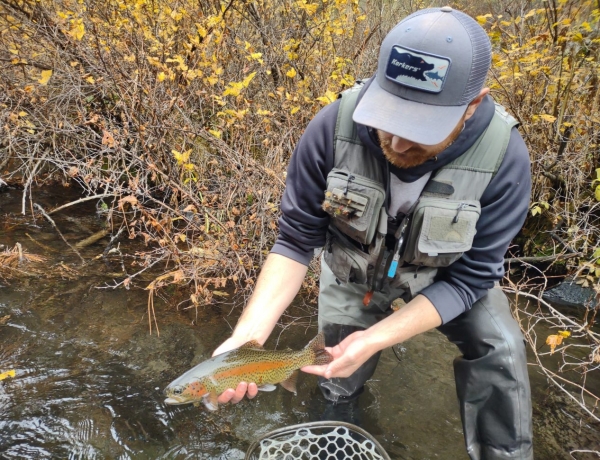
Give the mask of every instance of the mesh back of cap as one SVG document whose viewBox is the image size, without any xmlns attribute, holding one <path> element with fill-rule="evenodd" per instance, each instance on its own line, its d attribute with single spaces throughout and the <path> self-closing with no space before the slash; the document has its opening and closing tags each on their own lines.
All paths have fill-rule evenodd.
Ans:
<svg viewBox="0 0 600 460">
<path fill-rule="evenodd" d="M 451 14 L 460 22 L 469 36 L 472 44 L 472 59 L 470 75 L 467 83 L 460 103 L 465 104 L 469 103 L 479 94 L 485 83 L 491 62 L 491 46 L 489 38 L 484 30 L 473 18 L 466 14 L 456 10 L 452 10 Z M 411 14 L 401 21 L 401 24 L 407 20 L 421 15 L 440 11 L 440 8 L 426 8 Z"/>
<path fill-rule="evenodd" d="M 491 62 L 491 46 L 489 38 L 483 28 L 474 20 L 470 16 L 458 11 L 453 11 L 454 15 L 464 27 L 471 39 L 472 45 L 472 58 L 471 73 L 463 97 L 463 103 L 469 103 L 478 95 L 484 85 Z"/>
</svg>

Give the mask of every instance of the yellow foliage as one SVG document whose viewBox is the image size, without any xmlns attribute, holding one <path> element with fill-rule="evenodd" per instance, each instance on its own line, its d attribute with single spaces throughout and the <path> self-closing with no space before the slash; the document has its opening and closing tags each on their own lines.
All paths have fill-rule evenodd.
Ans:
<svg viewBox="0 0 600 460">
<path fill-rule="evenodd" d="M 546 340 L 546 344 L 550 346 L 551 352 L 551 354 L 553 354 L 555 350 L 556 347 L 562 343 L 563 337 L 559 335 L 549 335 Z"/>
<path fill-rule="evenodd" d="M 16 375 L 16 371 L 14 370 L 10 370 L 2 373 L 0 373 L 0 381 L 1 381 L 7 378 L 12 377 L 14 378 Z"/>
<path fill-rule="evenodd" d="M 190 157 L 192 150 L 193 149 L 189 149 L 184 152 L 180 152 L 176 150 L 171 151 L 174 157 L 179 165 L 182 165 L 189 162 Z"/>
<path fill-rule="evenodd" d="M 41 78 L 37 81 L 42 85 L 46 85 L 52 75 L 53 71 L 51 70 L 45 70 L 41 72 Z"/>
</svg>

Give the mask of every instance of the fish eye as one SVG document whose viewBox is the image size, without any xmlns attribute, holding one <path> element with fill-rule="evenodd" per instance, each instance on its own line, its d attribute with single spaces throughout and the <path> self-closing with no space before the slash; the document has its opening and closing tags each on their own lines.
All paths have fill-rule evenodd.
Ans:
<svg viewBox="0 0 600 460">
<path fill-rule="evenodd" d="M 183 387 L 181 386 L 177 386 L 173 388 L 172 393 L 175 395 L 181 395 L 183 392 Z"/>
</svg>

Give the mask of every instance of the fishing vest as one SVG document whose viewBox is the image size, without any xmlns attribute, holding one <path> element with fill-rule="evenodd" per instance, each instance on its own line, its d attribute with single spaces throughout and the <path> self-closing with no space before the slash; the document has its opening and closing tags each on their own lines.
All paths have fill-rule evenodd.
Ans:
<svg viewBox="0 0 600 460">
<path fill-rule="evenodd" d="M 468 150 L 449 164 L 433 172 L 411 211 L 392 227 L 387 222 L 392 221 L 387 211 L 389 175 L 388 163 L 379 162 L 360 140 L 352 116 L 362 83 L 342 93 L 335 131 L 335 153 L 334 166 L 328 175 L 323 209 L 331 216 L 323 258 L 340 283 L 351 282 L 370 285 L 372 291 L 380 291 L 387 282 L 391 287 L 404 289 L 409 300 L 433 282 L 438 268 L 449 266 L 471 248 L 476 231 L 476 225 L 481 212 L 480 199 L 502 162 L 510 137 L 511 130 L 518 122 L 496 103 L 495 113 L 488 127 Z M 385 245 L 387 233 L 393 234 L 394 248 Z"/>
</svg>

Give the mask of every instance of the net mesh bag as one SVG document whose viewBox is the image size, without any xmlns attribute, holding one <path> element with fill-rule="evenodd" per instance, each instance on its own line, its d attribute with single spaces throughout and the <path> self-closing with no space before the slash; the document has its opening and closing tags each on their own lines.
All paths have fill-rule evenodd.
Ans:
<svg viewBox="0 0 600 460">
<path fill-rule="evenodd" d="M 281 428 L 270 432 L 254 442 L 247 451 L 245 460 L 298 460 L 303 459 L 336 460 L 340 459 L 349 460 L 391 460 L 388 455 L 374 437 L 361 428 L 351 424 L 343 422 L 325 421 L 327 422 L 313 422 Z"/>
</svg>

